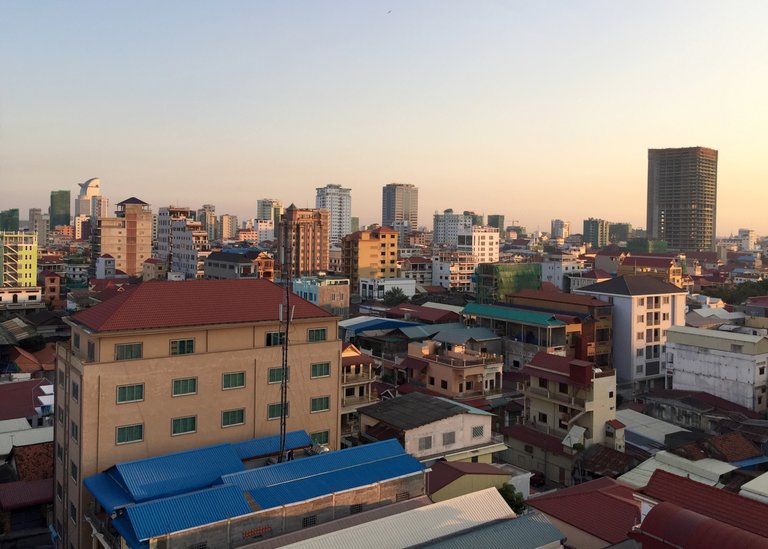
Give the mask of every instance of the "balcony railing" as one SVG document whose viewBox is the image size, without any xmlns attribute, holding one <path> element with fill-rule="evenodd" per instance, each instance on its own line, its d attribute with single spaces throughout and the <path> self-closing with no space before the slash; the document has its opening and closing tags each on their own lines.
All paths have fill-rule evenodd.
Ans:
<svg viewBox="0 0 768 549">
<path fill-rule="evenodd" d="M 347 374 L 345 371 L 342 376 L 342 384 L 354 383 L 371 380 L 375 378 L 372 374 L 365 372 L 358 374 Z"/>
<path fill-rule="evenodd" d="M 464 367 L 494 364 L 498 364 L 501 366 L 503 361 L 502 357 L 498 355 L 481 355 L 475 358 L 468 358 L 466 359 L 441 355 L 430 354 L 424 356 L 425 359 L 442 364 L 454 367 Z"/>
<path fill-rule="evenodd" d="M 107 517 L 105 513 L 96 513 L 91 509 L 86 510 L 86 519 L 91 525 L 101 536 L 106 543 L 113 549 L 121 549 L 122 547 L 121 538 L 117 532 L 107 524 Z"/>
<path fill-rule="evenodd" d="M 530 386 L 526 390 L 527 393 L 538 396 L 561 403 L 576 407 L 584 408 L 586 405 L 585 399 L 576 397 L 566 394 L 548 390 L 546 388 Z"/>
</svg>

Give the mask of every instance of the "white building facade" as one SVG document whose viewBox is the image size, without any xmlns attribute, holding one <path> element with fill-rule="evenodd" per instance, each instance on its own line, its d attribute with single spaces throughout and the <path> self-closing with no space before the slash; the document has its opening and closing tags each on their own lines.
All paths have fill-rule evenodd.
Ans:
<svg viewBox="0 0 768 549">
<path fill-rule="evenodd" d="M 329 238 L 331 245 L 338 245 L 343 237 L 351 233 L 351 189 L 342 187 L 336 184 L 329 184 L 324 187 L 316 188 L 316 208 L 321 208 L 329 210 Z"/>
<path fill-rule="evenodd" d="M 573 293 L 593 296 L 613 304 L 613 364 L 617 374 L 617 387 L 619 391 L 628 394 L 637 394 L 666 387 L 666 353 L 667 331 L 671 326 L 684 326 L 686 291 L 651 276 L 622 276 L 577 289 Z"/>
<path fill-rule="evenodd" d="M 171 271 L 183 273 L 185 279 L 205 278 L 205 260 L 211 252 L 207 237 L 207 232 L 203 230 L 200 222 L 183 219 L 176 219 L 172 223 Z"/>
<path fill-rule="evenodd" d="M 495 263 L 499 261 L 500 241 L 500 235 L 498 229 L 492 227 L 472 226 L 463 226 L 459 229 L 457 250 L 460 252 L 466 252 L 471 254 L 474 260 L 475 264 L 482 263 Z"/>
<path fill-rule="evenodd" d="M 758 412 L 765 412 L 768 408 L 768 376 L 766 372 L 768 361 L 768 338 L 763 335 L 752 335 L 729 331 L 701 329 L 683 326 L 674 326 L 667 331 L 667 370 L 672 379 L 672 389 L 704 391 Z"/>
<path fill-rule="evenodd" d="M 575 256 L 560 254 L 554 254 L 546 257 L 541 267 L 542 271 L 542 282 L 548 282 L 554 285 L 559 289 L 563 291 L 570 291 L 570 277 L 585 272 L 585 260 L 579 258 Z"/>
<path fill-rule="evenodd" d="M 454 213 L 452 209 L 447 209 L 441 214 L 435 212 L 433 220 L 433 245 L 439 246 L 442 245 L 452 249 L 456 249 L 459 242 L 459 234 L 465 234 L 471 233 L 472 223 L 472 216 L 463 214 Z"/>
</svg>

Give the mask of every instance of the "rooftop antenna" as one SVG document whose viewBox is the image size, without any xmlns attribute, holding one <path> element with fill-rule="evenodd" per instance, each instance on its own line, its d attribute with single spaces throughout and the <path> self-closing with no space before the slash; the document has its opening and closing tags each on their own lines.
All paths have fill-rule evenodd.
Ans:
<svg viewBox="0 0 768 549">
<path fill-rule="evenodd" d="M 281 407 L 280 414 L 280 443 L 278 463 L 284 461 L 286 454 L 286 426 L 288 399 L 287 400 L 288 378 L 289 329 L 293 315 L 293 310 L 290 303 L 292 291 L 293 266 L 292 264 L 293 224 L 286 218 L 285 223 L 285 236 L 283 244 L 283 256 L 284 298 L 279 310 L 279 316 L 281 328 L 282 359 L 281 370 L 280 403 Z"/>
</svg>

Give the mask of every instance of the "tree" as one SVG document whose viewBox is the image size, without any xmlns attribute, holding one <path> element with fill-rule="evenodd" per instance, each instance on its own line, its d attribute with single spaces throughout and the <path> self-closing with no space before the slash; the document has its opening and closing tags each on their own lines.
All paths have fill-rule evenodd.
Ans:
<svg viewBox="0 0 768 549">
<path fill-rule="evenodd" d="M 527 506 L 521 493 L 515 490 L 514 486 L 505 483 L 501 488 L 497 488 L 500 494 L 512 510 L 517 514 L 521 514 L 526 510 Z"/>
<path fill-rule="evenodd" d="M 395 287 L 388 291 L 384 293 L 383 301 L 386 306 L 395 306 L 404 302 L 408 301 L 408 298 L 400 287 Z"/>
</svg>

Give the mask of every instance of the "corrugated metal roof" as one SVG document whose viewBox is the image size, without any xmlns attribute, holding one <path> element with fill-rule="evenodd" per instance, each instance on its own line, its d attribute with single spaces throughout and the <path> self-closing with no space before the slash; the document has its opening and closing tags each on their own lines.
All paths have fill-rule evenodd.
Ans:
<svg viewBox="0 0 768 549">
<path fill-rule="evenodd" d="M 463 324 L 459 323 L 440 323 L 442 324 L 422 325 L 401 328 L 400 331 L 410 339 L 424 338 L 431 337 L 443 330 L 458 329 L 463 329 Z"/>
<path fill-rule="evenodd" d="M 114 465 L 119 480 L 126 488 L 136 502 L 179 494 L 210 486 L 223 475 L 244 470 L 244 466 L 230 443 L 212 446 Z"/>
<path fill-rule="evenodd" d="M 314 548 L 359 549 L 362 545 L 360 540 L 365 540 L 368 546 L 374 546 L 378 549 L 399 549 L 429 542 L 436 539 L 451 535 L 495 521 L 514 518 L 515 514 L 506 503 L 495 487 L 483 490 L 420 508 L 295 543 L 285 546 L 293 548 Z M 511 540 L 507 540 L 507 546 L 511 545 Z"/>
<path fill-rule="evenodd" d="M 381 442 L 353 447 L 335 452 L 331 452 L 298 460 L 285 462 L 265 467 L 247 470 L 237 473 L 222 475 L 222 482 L 230 484 L 236 484 L 246 491 L 255 490 L 301 479 L 307 479 L 322 474 L 339 470 L 348 470 L 366 465 L 379 463 L 392 458 L 404 455 L 404 450 L 397 440 L 387 440 Z"/>
<path fill-rule="evenodd" d="M 156 536 L 222 520 L 252 512 L 244 496 L 237 486 L 225 485 L 182 495 L 152 501 L 127 507 L 126 512 L 136 536 L 139 540 L 144 541 Z"/>
<path fill-rule="evenodd" d="M 688 430 L 630 409 L 616 410 L 616 418 L 624 424 L 627 432 L 634 432 L 648 439 L 660 444 L 664 444 L 666 435 L 678 432 L 688 432 Z"/>
<path fill-rule="evenodd" d="M 566 323 L 555 318 L 553 314 L 549 313 L 542 313 L 509 307 L 471 303 L 464 308 L 464 315 L 477 315 L 486 317 L 519 322 L 525 324 L 547 326 L 564 326 Z"/>
<path fill-rule="evenodd" d="M 82 481 L 107 512 L 111 513 L 117 508 L 132 504 L 133 500 L 127 490 L 122 486 L 108 473 L 101 473 L 86 478 Z"/>
<path fill-rule="evenodd" d="M 722 461 L 709 458 L 691 461 L 666 451 L 661 451 L 617 479 L 626 484 L 636 487 L 642 487 L 647 485 L 651 477 L 656 470 L 660 470 L 693 480 L 703 484 L 721 487 L 720 478 L 724 475 L 738 468 Z"/>
<path fill-rule="evenodd" d="M 347 468 L 315 474 L 310 478 L 301 478 L 250 491 L 249 493 L 262 509 L 266 509 L 306 500 L 371 484 L 392 478 L 421 473 L 424 468 L 422 464 L 410 455 L 402 455 L 384 459 L 371 464 L 366 463 L 356 467 Z"/>
<path fill-rule="evenodd" d="M 511 520 L 503 520 L 429 543 L 421 546 L 425 548 L 456 549 L 465 549 L 475 547 L 481 547 L 485 549 L 508 549 L 512 547 L 519 549 L 533 549 L 565 539 L 565 535 L 561 532 L 541 513 L 530 513 Z"/>
<path fill-rule="evenodd" d="M 280 450 L 280 435 L 273 436 L 250 440 L 231 444 L 239 459 L 244 460 L 259 457 L 274 455 L 278 454 Z M 286 450 L 303 448 L 312 446 L 313 442 L 309 434 L 302 430 L 286 433 Z"/>
</svg>

